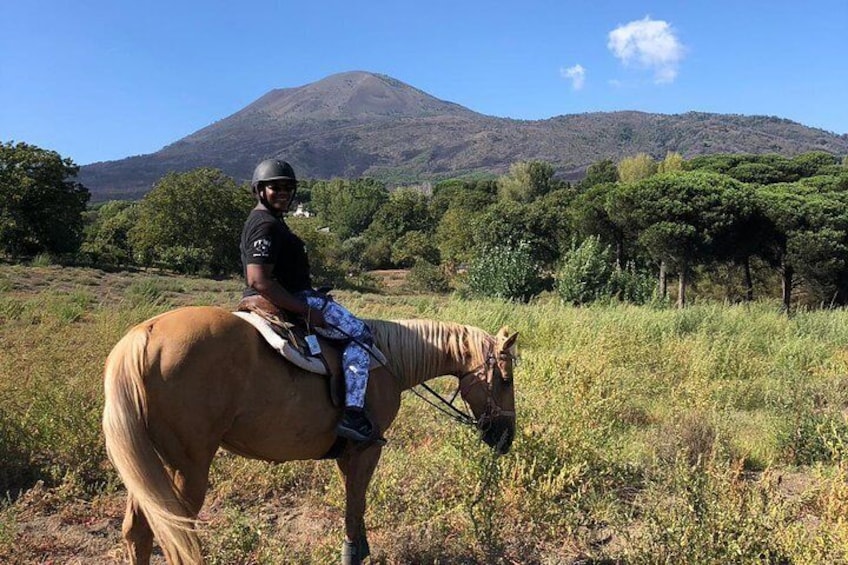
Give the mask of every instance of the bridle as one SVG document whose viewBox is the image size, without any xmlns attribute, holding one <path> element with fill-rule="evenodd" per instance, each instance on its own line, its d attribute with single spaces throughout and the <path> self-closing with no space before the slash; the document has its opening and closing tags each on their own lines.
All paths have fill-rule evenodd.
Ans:
<svg viewBox="0 0 848 565">
<path fill-rule="evenodd" d="M 459 385 L 449 400 L 434 390 L 424 382 L 419 385 L 441 402 L 441 406 L 419 393 L 413 387 L 412 391 L 424 401 L 460 423 L 476 427 L 483 430 L 486 424 L 501 416 L 515 416 L 515 410 L 504 410 L 493 396 L 494 383 L 496 378 L 505 382 L 509 380 L 504 377 L 500 367 L 500 362 L 512 361 L 517 364 L 517 357 L 509 352 L 501 352 L 497 355 L 494 354 L 494 346 L 490 345 L 482 363 L 459 377 Z M 479 418 L 474 417 L 465 398 L 476 386 L 484 386 L 486 395 L 486 407 Z M 458 396 L 462 397 L 466 406 L 464 410 L 456 407 L 454 403 Z"/>
<path fill-rule="evenodd" d="M 484 355 L 484 361 L 472 370 L 462 374 L 459 378 L 459 385 L 449 400 L 444 397 L 424 382 L 418 384 L 441 403 L 435 402 L 417 391 L 415 387 L 411 389 L 414 394 L 438 410 L 459 423 L 475 427 L 479 430 L 485 431 L 485 426 L 499 416 L 515 416 L 515 410 L 504 410 L 493 397 L 494 378 L 498 378 L 505 382 L 511 380 L 504 377 L 499 365 L 499 361 L 511 361 L 515 366 L 518 362 L 517 356 L 506 351 L 502 351 L 496 356 L 494 352 L 494 344 L 490 342 L 487 350 Z M 464 398 L 468 392 L 478 385 L 486 385 L 486 407 L 480 418 L 475 418 Z M 373 354 L 371 347 L 356 341 L 353 337 L 348 335 L 361 346 L 391 374 L 393 374 L 389 366 Z M 466 406 L 464 410 L 456 407 L 454 403 L 456 398 L 461 395 Z M 466 384 L 468 378 L 473 379 Z M 335 327 L 344 333 L 341 328 Z M 487 377 L 491 374 L 492 378 Z"/>
</svg>

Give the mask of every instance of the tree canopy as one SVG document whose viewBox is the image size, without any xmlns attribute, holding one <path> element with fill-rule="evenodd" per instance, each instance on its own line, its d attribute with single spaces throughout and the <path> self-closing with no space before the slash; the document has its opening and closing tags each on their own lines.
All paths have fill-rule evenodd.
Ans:
<svg viewBox="0 0 848 565">
<path fill-rule="evenodd" d="M 188 273 L 208 272 L 214 274 L 240 272 L 239 238 L 244 221 L 254 202 L 252 195 L 243 187 L 217 169 L 202 168 L 184 173 L 170 173 L 157 183 L 140 203 L 138 222 L 129 233 L 130 243 L 138 260 L 143 264 L 164 266 Z"/>
<path fill-rule="evenodd" d="M 370 178 L 302 181 L 296 200 L 318 216 L 289 219 L 306 243 L 316 267 L 316 278 L 336 283 L 366 268 L 416 268 L 423 282 L 444 288 L 442 274 L 456 275 L 483 264 L 492 249 L 520 246 L 522 258 L 542 278 L 567 271 L 568 288 L 580 289 L 582 273 L 590 271 L 617 279 L 609 284 L 591 283 L 620 299 L 645 298 L 645 281 L 659 273 L 659 296 L 664 296 L 666 275 L 676 273 L 680 282 L 678 300 L 684 300 L 688 281 L 721 276 L 726 282 L 743 270 L 747 300 L 753 299 L 754 280 L 770 292 L 781 282 L 786 307 L 800 286 L 806 299 L 848 304 L 848 168 L 848 160 L 818 151 L 794 156 L 737 154 L 704 155 L 687 160 L 671 151 L 659 163 L 647 154 L 598 161 L 589 166 L 585 178 L 574 186 L 555 177 L 555 165 L 542 161 L 515 162 L 500 178 L 447 179 L 430 186 L 391 187 Z M 54 152 L 23 144 L 0 145 L 0 250 L 9 255 L 76 252 L 84 262 L 151 265 L 192 273 L 228 273 L 240 270 L 238 236 L 253 199 L 248 190 L 214 168 L 167 174 L 139 203 L 111 202 L 85 210 L 88 192 L 74 180 L 78 167 Z M 738 283 L 727 284 L 727 297 L 739 298 Z M 580 263 L 590 256 L 593 268 Z"/>
<path fill-rule="evenodd" d="M 384 184 L 369 178 L 350 181 L 342 179 L 334 179 L 330 181 L 318 181 L 311 186 L 311 200 L 312 208 L 337 237 L 342 241 L 363 232 L 370 224 L 381 207 L 388 199 L 388 193 Z"/>
<path fill-rule="evenodd" d="M 39 253 L 71 253 L 78 250 L 83 236 L 83 213 L 90 196 L 86 188 L 74 180 L 80 168 L 69 158 L 62 158 L 58 153 L 29 144 L 8 142 L 0 144 L 0 250 L 13 256 L 32 255 Z"/>
</svg>

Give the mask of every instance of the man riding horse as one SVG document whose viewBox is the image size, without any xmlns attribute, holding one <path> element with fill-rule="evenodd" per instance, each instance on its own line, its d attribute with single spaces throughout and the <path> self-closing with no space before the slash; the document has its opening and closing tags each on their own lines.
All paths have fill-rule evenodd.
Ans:
<svg viewBox="0 0 848 565">
<path fill-rule="evenodd" d="M 313 289 L 308 258 L 304 243 L 285 223 L 284 216 L 292 204 L 297 188 L 297 180 L 293 169 L 289 163 L 275 159 L 267 159 L 258 164 L 253 173 L 252 189 L 258 201 L 245 222 L 241 237 L 241 256 L 246 284 L 243 296 L 247 298 L 261 296 L 276 310 L 275 315 L 281 311 L 303 318 L 307 326 L 326 338 L 343 343 L 342 363 L 346 386 L 345 409 L 336 429 L 338 435 L 354 442 L 366 442 L 381 438 L 365 411 L 365 397 L 371 360 L 369 352 L 372 340 L 368 326 L 327 295 Z"/>
</svg>

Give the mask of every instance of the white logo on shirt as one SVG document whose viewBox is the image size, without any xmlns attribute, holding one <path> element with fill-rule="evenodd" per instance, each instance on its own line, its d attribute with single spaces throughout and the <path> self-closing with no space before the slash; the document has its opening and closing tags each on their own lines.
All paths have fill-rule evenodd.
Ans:
<svg viewBox="0 0 848 565">
<path fill-rule="evenodd" d="M 263 238 L 257 240 L 253 242 L 253 252 L 252 257 L 269 257 L 270 247 L 271 249 L 271 243 L 270 239 Z"/>
</svg>

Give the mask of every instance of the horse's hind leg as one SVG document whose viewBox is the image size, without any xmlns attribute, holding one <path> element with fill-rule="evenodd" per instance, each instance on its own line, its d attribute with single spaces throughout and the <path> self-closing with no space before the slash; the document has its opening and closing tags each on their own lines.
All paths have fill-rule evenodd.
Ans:
<svg viewBox="0 0 848 565">
<path fill-rule="evenodd" d="M 132 496 L 128 496 L 127 505 L 122 527 L 122 532 L 128 551 L 130 563 L 133 565 L 146 565 L 149 563 L 152 550 L 153 538 L 153 534 L 145 516 L 139 509 Z"/>
<path fill-rule="evenodd" d="M 130 564 L 135 565 L 148 565 L 151 557 L 154 536 L 146 517 L 130 494 L 129 494 L 122 529 L 123 536 L 128 550 Z M 168 471 L 172 478 L 182 499 L 188 503 L 192 517 L 196 518 L 203 504 L 208 485 L 208 472 L 212 457 L 210 456 L 200 463 L 190 464 L 184 464 L 181 470 L 175 472 L 171 470 Z"/>
</svg>

